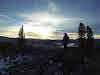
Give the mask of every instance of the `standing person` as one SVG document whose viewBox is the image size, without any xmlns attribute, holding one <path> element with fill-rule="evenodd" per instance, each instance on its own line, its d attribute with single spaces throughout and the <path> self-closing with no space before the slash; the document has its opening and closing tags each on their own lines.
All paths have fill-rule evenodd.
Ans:
<svg viewBox="0 0 100 75">
<path fill-rule="evenodd" d="M 65 48 L 66 48 L 69 40 L 69 38 L 67 34 L 68 33 L 64 33 L 63 41 L 64 47 Z"/>
</svg>

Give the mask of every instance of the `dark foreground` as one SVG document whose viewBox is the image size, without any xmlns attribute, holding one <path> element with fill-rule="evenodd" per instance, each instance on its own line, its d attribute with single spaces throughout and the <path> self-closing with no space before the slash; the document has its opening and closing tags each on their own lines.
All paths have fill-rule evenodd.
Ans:
<svg viewBox="0 0 100 75">
<path fill-rule="evenodd" d="M 0 57 L 4 59 L 3 63 L 6 63 L 6 66 L 9 66 L 5 68 L 6 67 L 0 68 L 0 73 L 1 73 L 0 75 L 4 75 L 3 73 L 5 73 L 5 75 L 35 75 L 100 75 L 99 73 L 100 67 L 99 59 L 100 61 L 99 49 L 95 49 L 89 50 L 91 49 L 85 50 L 87 49 L 71 48 L 65 48 L 67 49 L 59 48 L 52 49 L 48 48 L 49 49 L 45 48 L 23 48 L 19 50 L 20 49 L 10 48 L 5 50 L 1 49 L 0 55 L 2 56 Z"/>
</svg>

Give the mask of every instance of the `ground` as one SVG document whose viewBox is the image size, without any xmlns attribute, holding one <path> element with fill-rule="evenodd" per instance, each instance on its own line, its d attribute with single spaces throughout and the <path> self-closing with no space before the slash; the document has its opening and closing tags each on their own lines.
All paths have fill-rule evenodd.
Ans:
<svg viewBox="0 0 100 75">
<path fill-rule="evenodd" d="M 22 56 L 20 57 L 24 60 L 23 61 L 17 60 L 19 61 L 14 62 L 13 61 L 14 65 L 8 68 L 7 71 L 8 73 L 9 71 L 10 75 L 16 75 L 20 74 L 25 75 L 54 75 L 52 74 L 56 75 L 86 75 L 90 73 L 92 75 L 94 75 L 95 72 L 95 75 L 97 75 L 99 72 L 99 53 L 97 52 L 93 52 L 95 53 L 91 55 L 93 56 L 89 56 L 91 57 L 85 55 L 84 50 L 85 49 L 74 48 L 70 48 L 72 47 L 64 49 L 62 48 L 56 48 L 52 49 L 48 48 L 31 48 L 25 47 L 27 48 L 18 49 L 18 50 L 15 48 L 10 48 L 5 50 L 5 52 L 2 48 L 0 53 L 1 55 L 1 56 L 5 57 L 10 56 L 10 60 L 15 60 L 17 57 L 14 58 L 14 56 Z M 22 62 L 19 65 L 18 62 Z M 4 55 L 6 56 L 3 56 Z M 59 71 L 59 74 L 58 73 Z"/>
</svg>

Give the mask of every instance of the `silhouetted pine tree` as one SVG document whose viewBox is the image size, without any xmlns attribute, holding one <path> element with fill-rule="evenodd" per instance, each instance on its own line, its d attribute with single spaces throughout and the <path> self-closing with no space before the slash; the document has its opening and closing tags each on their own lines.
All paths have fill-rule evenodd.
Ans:
<svg viewBox="0 0 100 75">
<path fill-rule="evenodd" d="M 85 35 L 86 31 L 85 29 L 85 25 L 82 23 L 80 23 L 79 28 L 78 35 L 79 33 L 79 47 L 84 48 L 85 46 L 85 37 L 86 39 Z"/>
<path fill-rule="evenodd" d="M 92 29 L 88 26 L 87 27 L 87 48 L 93 48 L 94 46 L 94 40 L 93 33 Z"/>
<path fill-rule="evenodd" d="M 25 36 L 23 26 L 22 24 L 22 28 L 21 26 L 18 36 L 19 34 L 17 44 L 18 44 L 18 48 L 22 48 L 24 46 L 25 40 Z"/>
</svg>

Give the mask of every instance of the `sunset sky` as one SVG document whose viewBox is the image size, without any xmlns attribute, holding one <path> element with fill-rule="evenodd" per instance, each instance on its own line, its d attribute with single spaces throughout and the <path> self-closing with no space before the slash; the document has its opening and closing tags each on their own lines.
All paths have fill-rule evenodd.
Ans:
<svg viewBox="0 0 100 75">
<path fill-rule="evenodd" d="M 15 37 L 17 37 L 18 32 L 21 26 L 24 25 L 24 31 L 27 38 L 31 38 L 48 39 L 54 39 L 61 38 L 64 32 L 70 33 L 69 34 L 71 38 L 76 38 L 78 30 L 79 23 L 82 22 L 87 26 L 88 25 L 92 28 L 95 35 L 98 35 L 98 39 L 99 37 L 100 31 L 99 27 L 100 29 L 100 0 L 0 0 L 0 36 Z"/>
</svg>

